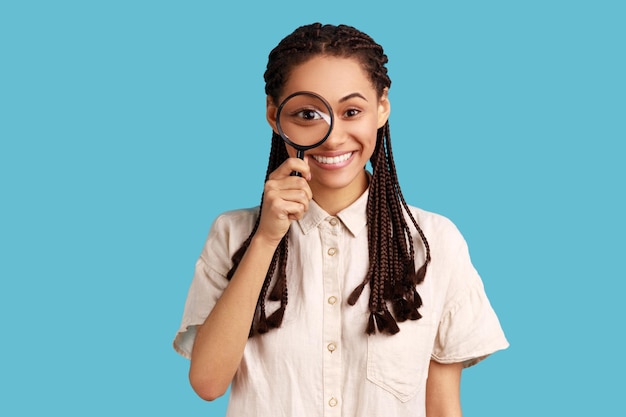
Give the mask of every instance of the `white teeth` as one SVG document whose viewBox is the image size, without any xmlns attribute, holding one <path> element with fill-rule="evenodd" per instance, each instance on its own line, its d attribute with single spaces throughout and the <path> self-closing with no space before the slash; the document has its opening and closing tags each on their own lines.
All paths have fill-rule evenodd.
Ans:
<svg viewBox="0 0 626 417">
<path fill-rule="evenodd" d="M 320 163 L 325 164 L 337 164 L 343 162 L 347 160 L 352 156 L 352 152 L 350 152 L 345 154 L 333 157 L 327 157 L 323 156 L 313 155 L 313 158 Z"/>
</svg>

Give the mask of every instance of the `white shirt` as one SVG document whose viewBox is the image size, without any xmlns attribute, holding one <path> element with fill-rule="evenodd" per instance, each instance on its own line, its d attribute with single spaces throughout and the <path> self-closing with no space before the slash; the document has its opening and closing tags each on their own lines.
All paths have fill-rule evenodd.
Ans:
<svg viewBox="0 0 626 417">
<path fill-rule="evenodd" d="M 466 243 L 456 227 L 445 217 L 415 208 L 410 209 L 430 243 L 432 259 L 424 282 L 417 287 L 424 304 L 419 310 L 423 317 L 419 320 L 399 323 L 400 332 L 392 336 L 378 333 L 368 336 L 365 331 L 369 314 L 369 289 L 367 285 L 354 307 L 347 304 L 348 295 L 364 280 L 369 261 L 366 217 L 367 191 L 358 200 L 335 216 L 330 216 L 313 201 L 303 219 L 293 223 L 290 229 L 287 274 L 289 300 L 281 328 L 249 339 L 239 368 L 232 383 L 227 417 L 310 417 L 319 416 L 382 417 L 425 417 L 425 386 L 430 358 L 442 363 L 463 363 L 470 366 L 492 353 L 508 346 L 499 322 L 486 297 L 481 280 L 471 263 Z M 190 358 L 196 326 L 202 324 L 229 282 L 225 277 L 231 266 L 231 257 L 251 231 L 258 212 L 256 208 L 224 213 L 215 220 L 198 262 L 186 303 L 181 325 L 174 341 L 174 348 L 183 356 Z M 416 231 L 414 237 L 416 266 L 422 266 L 425 249 Z M 279 306 L 279 302 L 267 301 L 266 308 L 268 316 Z"/>
</svg>

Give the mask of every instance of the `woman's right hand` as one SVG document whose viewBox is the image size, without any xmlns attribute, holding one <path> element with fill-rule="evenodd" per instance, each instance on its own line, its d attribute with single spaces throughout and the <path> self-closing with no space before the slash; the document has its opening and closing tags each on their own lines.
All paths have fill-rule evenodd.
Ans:
<svg viewBox="0 0 626 417">
<path fill-rule="evenodd" d="M 269 243 L 277 245 L 281 240 L 288 230 L 292 221 L 301 219 L 309 207 L 309 203 L 312 198 L 312 192 L 308 183 L 310 179 L 310 170 L 305 157 L 304 161 L 297 158 L 289 158 L 274 171 L 270 175 L 264 187 L 263 203 L 260 222 L 255 237 L 263 238 Z M 302 177 L 290 175 L 295 171 L 301 173 Z"/>
<path fill-rule="evenodd" d="M 191 385 L 201 398 L 212 400 L 224 394 L 228 388 L 240 364 L 250 331 L 250 325 L 254 318 L 258 298 L 277 246 L 289 228 L 292 221 L 302 218 L 308 207 L 313 194 L 306 179 L 310 179 L 310 171 L 307 162 L 294 158 L 289 158 L 271 174 L 265 185 L 262 211 L 259 226 L 236 271 L 212 310 L 202 325 L 197 327 L 191 358 L 189 377 Z M 294 171 L 300 172 L 302 177 L 289 175 Z"/>
</svg>

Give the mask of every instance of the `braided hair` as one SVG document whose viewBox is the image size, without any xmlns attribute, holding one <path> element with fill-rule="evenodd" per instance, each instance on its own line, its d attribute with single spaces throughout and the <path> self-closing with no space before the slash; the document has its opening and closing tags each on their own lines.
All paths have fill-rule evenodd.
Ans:
<svg viewBox="0 0 626 417">
<path fill-rule="evenodd" d="M 370 286 L 369 310 L 370 314 L 366 327 L 366 333 L 371 334 L 377 331 L 393 335 L 399 331 L 398 322 L 421 319 L 419 311 L 422 301 L 415 287 L 424 280 L 431 257 L 429 244 L 423 232 L 412 215 L 400 189 L 392 153 L 389 127 L 388 123 L 378 129 L 375 149 L 370 160 L 373 169 L 366 211 L 368 229 L 369 265 L 366 275 L 360 285 L 353 290 L 347 301 L 351 306 L 356 303 L 366 285 Z M 325 25 L 314 23 L 299 28 L 282 40 L 270 53 L 265 74 L 265 92 L 277 104 L 292 69 L 319 55 L 357 59 L 380 97 L 391 84 L 385 65 L 388 60 L 381 46 L 365 33 L 346 25 Z M 259 296 L 255 317 L 250 330 L 250 336 L 280 327 L 288 300 L 286 270 L 288 243 L 288 232 L 276 249 Z M 289 157 L 283 141 L 274 131 L 272 137 L 269 161 L 265 179 Z M 419 235 L 425 248 L 425 259 L 421 267 L 416 271 L 413 239 L 404 214 L 408 216 Z M 232 258 L 233 266 L 227 276 L 228 280 L 232 277 L 259 226 L 260 212 L 251 234 Z M 267 317 L 265 300 L 280 301 L 280 307 Z"/>
</svg>

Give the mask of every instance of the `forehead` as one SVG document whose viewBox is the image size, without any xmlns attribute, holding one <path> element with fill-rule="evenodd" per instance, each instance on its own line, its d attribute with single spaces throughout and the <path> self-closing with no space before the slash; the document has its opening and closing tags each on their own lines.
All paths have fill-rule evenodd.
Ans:
<svg viewBox="0 0 626 417">
<path fill-rule="evenodd" d="M 283 98 L 292 93 L 299 91 L 311 91 L 321 95 L 330 101 L 334 101 L 353 93 L 358 92 L 367 97 L 376 97 L 376 92 L 368 76 L 357 59 L 327 56 L 317 56 L 293 68 L 283 89 Z"/>
</svg>

